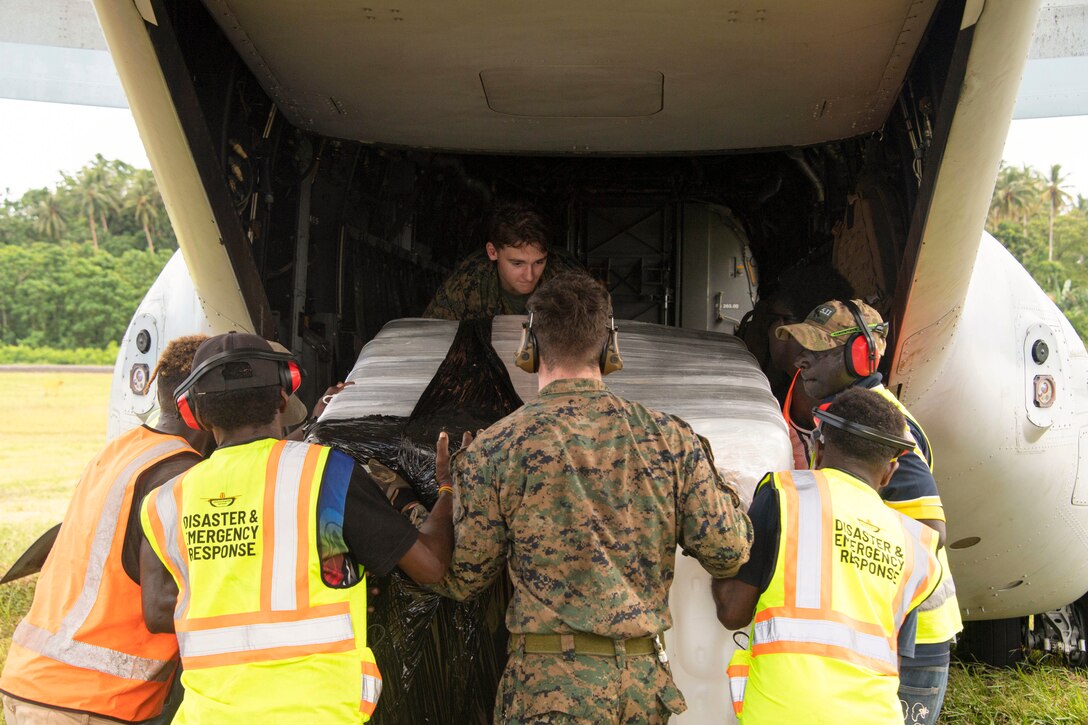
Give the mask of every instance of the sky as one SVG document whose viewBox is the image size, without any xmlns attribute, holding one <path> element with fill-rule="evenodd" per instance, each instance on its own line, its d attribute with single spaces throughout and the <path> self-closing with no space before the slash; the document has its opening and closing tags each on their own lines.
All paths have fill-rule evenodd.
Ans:
<svg viewBox="0 0 1088 725">
<path fill-rule="evenodd" d="M 96 152 L 108 159 L 119 159 L 140 168 L 151 168 L 130 111 L 126 108 L 111 108 L 0 99 L 0 196 L 17 199 L 28 189 L 42 187 L 54 187 L 61 179 L 60 172 L 73 173 L 94 159 Z"/>
<path fill-rule="evenodd" d="M 0 99 L 0 197 L 18 199 L 27 189 L 54 186 L 61 180 L 60 173 L 76 171 L 100 153 L 108 159 L 119 159 L 138 167 L 149 168 L 149 164 L 129 110 Z M 1019 120 L 1012 122 L 1003 157 L 1005 161 L 1015 165 L 1027 164 L 1045 173 L 1055 163 L 1061 164 L 1072 194 L 1088 194 L 1088 115 L 1059 118 Z"/>
</svg>

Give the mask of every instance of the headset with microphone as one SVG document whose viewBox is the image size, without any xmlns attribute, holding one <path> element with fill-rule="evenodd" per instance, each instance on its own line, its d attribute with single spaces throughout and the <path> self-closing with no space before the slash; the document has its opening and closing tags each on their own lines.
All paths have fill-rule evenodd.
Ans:
<svg viewBox="0 0 1088 725">
<path fill-rule="evenodd" d="M 240 348 L 226 351 L 213 355 L 196 367 L 176 388 L 174 394 L 179 414 L 184 422 L 192 429 L 205 430 L 200 421 L 196 400 L 204 393 L 197 393 L 193 390 L 202 378 L 213 369 L 234 362 L 246 362 L 254 360 L 266 360 L 278 363 L 278 384 L 289 395 L 295 394 L 302 382 L 302 372 L 297 360 L 289 354 L 251 348 Z M 229 391 L 269 386 L 266 381 L 257 380 L 255 385 L 254 378 L 242 378 L 227 384 L 224 390 Z"/>
<path fill-rule="evenodd" d="M 816 408 L 813 412 L 814 417 L 820 421 L 847 433 L 896 450 L 897 457 L 914 449 L 916 444 L 913 440 L 903 437 L 888 434 L 870 426 L 843 418 L 824 409 Z"/>
<path fill-rule="evenodd" d="M 524 322 L 519 346 L 515 354 L 514 362 L 517 367 L 529 373 L 538 373 L 540 360 L 538 344 L 533 329 L 533 313 L 530 312 L 528 320 Z M 623 369 L 623 362 L 618 345 L 618 330 L 615 325 L 614 316 L 610 314 L 609 319 L 608 334 L 598 360 L 599 368 L 603 376 Z"/>
</svg>

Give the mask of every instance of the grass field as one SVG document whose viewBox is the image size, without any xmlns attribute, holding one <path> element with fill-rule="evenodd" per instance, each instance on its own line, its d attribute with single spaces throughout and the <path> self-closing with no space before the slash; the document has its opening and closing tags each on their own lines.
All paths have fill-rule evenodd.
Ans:
<svg viewBox="0 0 1088 725">
<path fill-rule="evenodd" d="M 63 517 L 69 495 L 87 462 L 104 445 L 110 377 L 107 373 L 0 373 L 0 446 L 0 572 L 5 571 L 35 538 Z M 1036 723 L 1088 723 L 1088 678 L 1084 671 L 1072 671 L 1043 661 L 1020 670 L 1002 671 L 954 666 L 941 722 L 951 725 L 974 725 Z M 12 631 L 29 606 L 33 593 L 34 577 L 0 587 L 0 667 L 5 659 Z"/>
<path fill-rule="evenodd" d="M 0 379 L 0 441 L 0 530 L 0 568 L 5 570 L 33 539 L 61 519 L 73 487 L 86 464 L 105 442 L 110 375 L 105 373 L 27 373 L 1 372 Z"/>
<path fill-rule="evenodd" d="M 107 404 L 111 376 L 107 373 L 42 373 L 0 372 L 0 387 L 4 392 L 0 399 L 0 572 L 6 571 L 22 552 L 43 532 L 62 519 L 72 490 L 86 464 L 105 442 L 107 419 Z M 15 583 L 0 586 L 0 664 L 5 661 L 12 631 L 30 604 L 35 576 Z"/>
</svg>

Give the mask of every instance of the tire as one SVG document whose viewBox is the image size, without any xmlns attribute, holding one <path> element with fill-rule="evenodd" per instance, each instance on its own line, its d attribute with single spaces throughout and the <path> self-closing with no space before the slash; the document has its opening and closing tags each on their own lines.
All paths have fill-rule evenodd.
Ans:
<svg viewBox="0 0 1088 725">
<path fill-rule="evenodd" d="M 1024 658 L 1023 629 L 1025 622 L 1024 617 L 1016 618 L 966 622 L 960 639 L 955 646 L 955 657 L 961 661 L 981 663 L 995 667 L 1012 667 Z"/>
</svg>

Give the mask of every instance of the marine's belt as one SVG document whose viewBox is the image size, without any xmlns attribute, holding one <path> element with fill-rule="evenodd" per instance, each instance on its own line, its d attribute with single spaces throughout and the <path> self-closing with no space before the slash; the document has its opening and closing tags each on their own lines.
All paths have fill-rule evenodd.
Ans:
<svg viewBox="0 0 1088 725">
<path fill-rule="evenodd" d="M 572 650 L 576 654 L 612 657 L 624 656 L 649 655 L 656 653 L 655 637 L 651 636 L 625 639 L 613 639 L 590 633 L 576 633 L 567 635 L 553 634 L 523 634 L 511 636 L 511 649 L 519 649 L 530 654 L 563 654 Z"/>
</svg>

